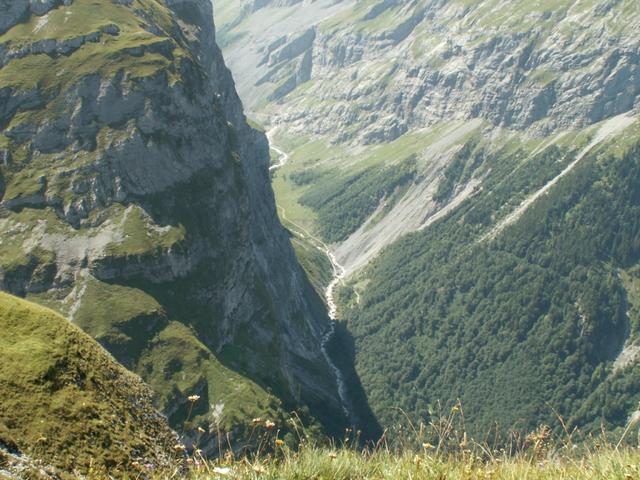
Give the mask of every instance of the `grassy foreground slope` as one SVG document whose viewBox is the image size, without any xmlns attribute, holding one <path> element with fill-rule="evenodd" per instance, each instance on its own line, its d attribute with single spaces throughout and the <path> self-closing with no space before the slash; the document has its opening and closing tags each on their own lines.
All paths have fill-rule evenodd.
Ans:
<svg viewBox="0 0 640 480">
<path fill-rule="evenodd" d="M 3 354 L 0 373 L 0 478 L 46 478 L 62 469 L 62 478 L 77 478 L 77 474 L 89 474 L 89 478 L 105 478 L 106 469 L 116 478 L 181 478 L 197 480 L 220 479 L 379 479 L 419 478 L 424 479 L 580 479 L 631 480 L 640 474 L 638 450 L 618 447 L 618 435 L 609 444 L 605 438 L 591 448 L 585 447 L 576 450 L 570 438 L 561 443 L 544 428 L 514 441 L 515 455 L 509 450 L 493 451 L 468 440 L 463 432 L 464 419 L 457 407 L 444 419 L 410 435 L 414 444 L 404 444 L 398 449 L 389 449 L 383 441 L 373 453 L 360 452 L 347 448 L 321 448 L 310 446 L 305 439 L 294 452 L 295 441 L 272 428 L 258 427 L 255 432 L 260 438 L 262 454 L 255 458 L 233 458 L 231 451 L 215 464 L 201 463 L 197 452 L 187 461 L 170 458 L 165 454 L 173 444 L 173 436 L 151 405 L 149 389 L 137 378 L 116 364 L 111 357 L 88 336 L 52 311 L 0 292 L 0 344 Z M 21 470 L 17 477 L 8 476 L 15 455 L 7 453 L 7 449 L 19 451 L 56 468 Z M 635 426 L 623 433 L 627 441 L 635 442 L 637 432 Z M 416 450 L 415 442 L 421 434 L 419 446 Z"/>
<path fill-rule="evenodd" d="M 105 474 L 107 470 L 116 475 L 133 468 L 133 462 L 166 465 L 170 461 L 169 454 L 176 441 L 165 420 L 154 408 L 152 391 L 137 377 L 118 365 L 108 353 L 86 334 L 53 311 L 4 293 L 0 293 L 0 349 L 2 355 L 0 373 L 0 446 L 10 447 L 65 472 Z M 0 469 L 4 469 L 8 461 L 0 450 Z"/>
<path fill-rule="evenodd" d="M 632 450 L 617 451 L 613 449 L 606 449 L 582 459 L 550 459 L 538 460 L 523 457 L 519 459 L 497 458 L 488 462 L 482 462 L 472 454 L 458 458 L 435 457 L 422 454 L 381 452 L 370 456 L 347 450 L 332 451 L 328 450 L 308 450 L 299 455 L 289 455 L 282 462 L 259 463 L 252 464 L 240 463 L 225 467 L 209 467 L 193 474 L 193 480 L 232 478 L 239 480 L 257 479 L 276 480 L 314 479 L 319 480 L 385 480 L 408 479 L 435 480 L 475 480 L 479 479 L 506 480 L 524 479 L 535 480 L 588 480 L 596 478 L 602 480 L 629 480 L 638 478 L 640 471 L 638 465 L 640 458 L 637 452 Z"/>
</svg>

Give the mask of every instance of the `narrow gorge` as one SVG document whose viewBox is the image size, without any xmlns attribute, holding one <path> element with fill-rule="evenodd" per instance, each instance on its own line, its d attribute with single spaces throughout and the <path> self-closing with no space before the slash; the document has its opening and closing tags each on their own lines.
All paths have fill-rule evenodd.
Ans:
<svg viewBox="0 0 640 480">
<path fill-rule="evenodd" d="M 334 373 L 343 410 L 345 415 L 349 420 L 353 429 L 358 427 L 353 410 L 353 406 L 342 370 L 336 364 L 331 357 L 328 346 L 334 339 L 338 317 L 338 307 L 334 300 L 335 296 L 335 290 L 344 279 L 346 271 L 336 260 L 334 255 L 326 244 L 310 233 L 303 227 L 287 220 L 285 210 L 280 206 L 282 219 L 298 230 L 296 234 L 303 238 L 307 239 L 330 261 L 333 277 L 324 292 L 330 323 L 328 330 L 321 337 L 321 349 L 324 356 Z M 280 157 L 275 164 L 271 165 L 269 169 L 273 172 L 285 165 L 290 156 L 270 140 L 270 148 L 276 152 Z M 268 133 L 266 138 L 271 139 Z"/>
<path fill-rule="evenodd" d="M 636 305 L 638 261 L 635 190 L 619 172 L 635 176 L 639 124 L 640 70 L 639 3 L 629 0 L 539 2 L 454 0 L 272 1 L 216 0 L 222 50 L 238 83 L 238 93 L 254 118 L 269 131 L 271 142 L 288 157 L 271 176 L 282 223 L 298 226 L 292 236 L 298 257 L 317 291 L 324 291 L 332 311 L 341 311 L 338 325 L 352 341 L 357 375 L 376 417 L 384 427 L 431 422 L 435 405 L 464 404 L 469 432 L 529 430 L 542 423 L 557 426 L 556 411 L 571 425 L 592 430 L 601 422 L 613 428 L 625 428 L 640 401 L 636 360 L 616 368 L 619 352 L 633 352 L 639 343 L 639 319 L 627 305 Z M 316 237 L 315 249 L 329 245 L 333 259 L 312 254 L 308 240 Z M 335 264 L 347 271 L 337 282 Z M 606 393 L 616 390 L 616 402 Z"/>
<path fill-rule="evenodd" d="M 623 0 L 0 0 L 0 478 L 9 480 L 126 479 L 242 479 L 551 478 L 563 480 L 640 478 L 638 439 L 640 424 L 640 1 Z"/>
<path fill-rule="evenodd" d="M 324 338 L 332 322 L 321 299 L 298 264 L 286 232 L 279 223 L 269 177 L 269 153 L 266 135 L 248 124 L 231 75 L 216 43 L 212 6 L 207 0 L 86 0 L 36 2 L 19 0 L 3 11 L 0 27 L 0 156 L 3 160 L 0 181 L 0 286 L 4 290 L 55 310 L 83 329 L 127 368 L 141 377 L 158 395 L 160 408 L 171 427 L 189 439 L 195 437 L 206 454 L 218 452 L 220 431 L 240 443 L 252 429 L 253 418 L 273 418 L 286 431 L 289 412 L 298 410 L 303 422 L 325 435 L 340 435 L 352 422 L 343 414 L 344 393 L 336 385 L 335 366 L 326 355 Z M 200 398 L 194 407 L 188 398 Z"/>
</svg>

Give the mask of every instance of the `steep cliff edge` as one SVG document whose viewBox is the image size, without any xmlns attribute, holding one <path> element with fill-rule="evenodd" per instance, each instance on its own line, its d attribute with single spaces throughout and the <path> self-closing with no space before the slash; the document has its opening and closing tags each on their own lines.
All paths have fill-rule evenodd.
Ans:
<svg viewBox="0 0 640 480">
<path fill-rule="evenodd" d="M 320 350 L 320 338 L 328 327 L 325 310 L 297 264 L 287 235 L 278 222 L 268 176 L 268 150 L 265 136 L 247 126 L 232 80 L 215 43 L 210 2 L 202 0 L 88 0 L 12 3 L 0 26 L 0 142 L 2 214 L 0 221 L 0 281 L 3 289 L 59 310 L 100 342 L 123 364 L 140 375 L 161 395 L 161 405 L 173 426 L 180 428 L 188 415 L 187 395 L 201 395 L 187 428 L 204 427 L 205 441 L 220 428 L 241 434 L 244 422 L 256 415 L 278 416 L 283 408 L 305 407 L 330 431 L 338 431 L 344 424 L 334 376 Z"/>
</svg>

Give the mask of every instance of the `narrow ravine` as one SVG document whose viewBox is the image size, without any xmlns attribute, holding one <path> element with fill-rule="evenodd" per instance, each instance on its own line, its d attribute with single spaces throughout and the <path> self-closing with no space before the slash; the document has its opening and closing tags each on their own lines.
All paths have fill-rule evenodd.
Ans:
<svg viewBox="0 0 640 480">
<path fill-rule="evenodd" d="M 337 386 L 344 413 L 353 425 L 352 409 L 353 410 L 347 391 L 346 383 L 343 373 L 333 360 L 328 351 L 328 346 L 335 335 L 337 322 L 337 306 L 334 300 L 334 295 L 336 287 L 342 282 L 345 275 L 345 270 L 335 259 L 334 255 L 327 249 L 319 249 L 327 255 L 332 264 L 334 276 L 332 282 L 326 287 L 325 294 L 330 320 L 330 325 L 328 331 L 322 336 L 321 343 L 321 350 L 327 362 L 334 372 L 336 379 Z"/>
<path fill-rule="evenodd" d="M 349 397 L 344 374 L 331 357 L 328 348 L 336 333 L 337 315 L 337 305 L 335 301 L 335 290 L 343 281 L 346 275 L 346 270 L 337 260 L 327 244 L 312 234 L 305 228 L 287 218 L 285 209 L 277 203 L 277 207 L 280 211 L 282 220 L 293 227 L 292 231 L 302 238 L 309 240 L 311 244 L 328 258 L 332 266 L 333 272 L 333 278 L 325 290 L 325 298 L 330 321 L 328 330 L 321 336 L 321 350 L 336 379 L 337 388 L 344 414 L 353 426 L 354 422 L 353 408 Z M 268 169 L 273 172 L 285 165 L 291 156 L 274 144 L 271 135 L 267 132 L 267 136 L 271 148 L 280 155 L 280 160 Z"/>
</svg>

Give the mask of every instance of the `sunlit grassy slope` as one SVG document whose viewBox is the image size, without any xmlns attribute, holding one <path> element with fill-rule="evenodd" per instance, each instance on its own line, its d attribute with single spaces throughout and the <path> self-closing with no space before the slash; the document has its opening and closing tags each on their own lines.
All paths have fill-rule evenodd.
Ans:
<svg viewBox="0 0 640 480">
<path fill-rule="evenodd" d="M 509 459 L 498 458 L 486 463 L 471 455 L 465 458 L 441 458 L 421 454 L 381 452 L 370 456 L 349 450 L 306 450 L 299 454 L 289 454 L 283 461 L 248 464 L 242 462 L 226 467 L 218 467 L 216 475 L 214 467 L 205 468 L 191 477 L 198 480 L 222 478 L 291 480 L 306 479 L 329 480 L 395 480 L 399 479 L 450 480 L 494 479 L 499 480 L 527 479 L 532 480 L 630 480 L 640 478 L 640 456 L 637 451 L 629 450 L 620 451 L 606 450 L 581 459 L 548 459 L 537 461 L 529 458 Z"/>
<path fill-rule="evenodd" d="M 134 461 L 145 461 L 157 464 L 170 452 L 175 440 L 165 421 L 154 409 L 152 391 L 136 376 L 126 371 L 90 337 L 53 311 L 4 293 L 0 293 L 0 414 L 0 446 L 13 445 L 32 458 L 66 471 L 88 472 L 92 467 L 95 472 L 128 470 Z M 0 452 L 0 479 L 5 460 Z"/>
</svg>

